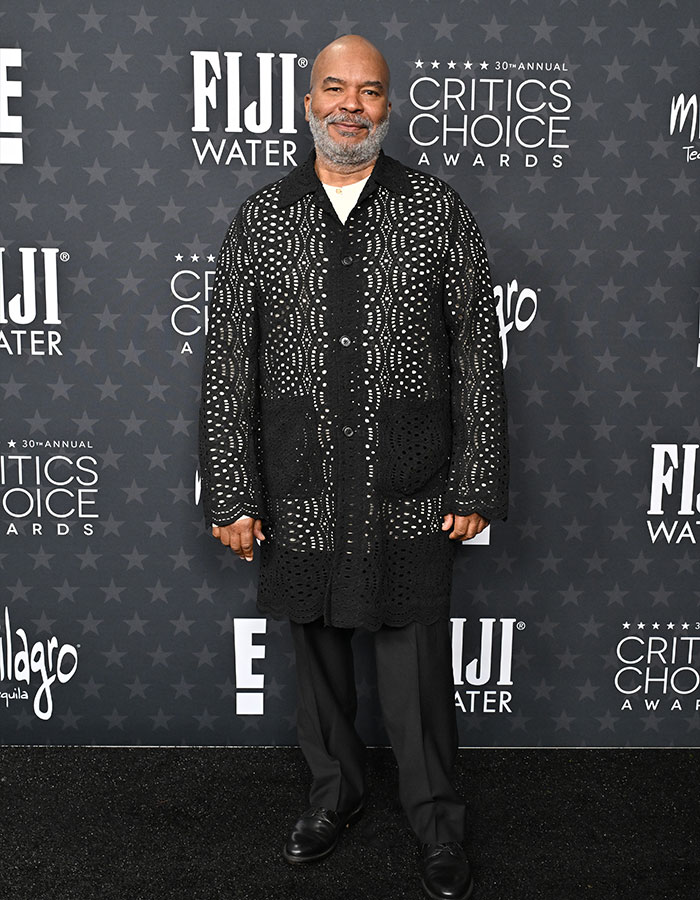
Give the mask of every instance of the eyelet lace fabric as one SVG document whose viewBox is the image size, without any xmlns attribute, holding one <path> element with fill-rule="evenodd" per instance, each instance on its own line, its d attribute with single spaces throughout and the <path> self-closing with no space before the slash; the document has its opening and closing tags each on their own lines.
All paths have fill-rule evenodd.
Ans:
<svg viewBox="0 0 700 900">
<path fill-rule="evenodd" d="M 501 348 L 486 251 L 474 218 L 454 190 L 435 177 L 407 168 L 382 152 L 356 206 L 342 226 L 315 172 L 313 152 L 304 165 L 245 201 L 227 233 L 218 258 L 209 315 L 200 416 L 200 470 L 206 523 L 226 526 L 245 514 L 261 519 L 266 540 L 260 544 L 259 609 L 273 617 L 308 622 L 320 617 L 333 626 L 376 628 L 418 621 L 426 624 L 448 616 L 455 544 L 441 528 L 443 515 L 479 513 L 489 520 L 506 517 L 508 462 Z"/>
</svg>

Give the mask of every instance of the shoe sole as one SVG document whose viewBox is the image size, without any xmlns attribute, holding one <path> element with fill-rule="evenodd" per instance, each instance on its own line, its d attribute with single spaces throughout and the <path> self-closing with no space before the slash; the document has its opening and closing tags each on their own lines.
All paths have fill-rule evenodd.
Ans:
<svg viewBox="0 0 700 900">
<path fill-rule="evenodd" d="M 333 844 L 321 853 L 311 856 L 300 857 L 288 855 L 286 849 L 286 843 L 283 847 L 282 853 L 285 860 L 292 864 L 300 864 L 317 862 L 329 856 L 335 849 L 345 828 L 349 827 L 359 819 L 364 811 L 364 807 L 360 806 L 350 814 L 344 826 L 339 831 Z"/>
<path fill-rule="evenodd" d="M 466 892 L 458 897 L 449 898 L 449 900 L 470 900 L 473 894 L 474 886 L 473 879 L 470 883 Z M 433 900 L 445 900 L 445 897 L 434 893 L 428 888 L 422 877 L 421 882 L 425 895 Z"/>
</svg>

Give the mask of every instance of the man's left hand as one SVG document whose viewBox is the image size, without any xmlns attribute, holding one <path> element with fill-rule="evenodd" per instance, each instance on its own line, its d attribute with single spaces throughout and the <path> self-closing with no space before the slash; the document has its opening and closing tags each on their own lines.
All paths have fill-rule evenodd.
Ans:
<svg viewBox="0 0 700 900">
<path fill-rule="evenodd" d="M 489 525 L 489 521 L 484 518 L 478 513 L 474 513 L 467 516 L 463 516 L 448 514 L 443 517 L 442 531 L 453 528 L 449 536 L 450 539 L 461 540 L 467 540 L 472 538 L 481 532 Z"/>
</svg>

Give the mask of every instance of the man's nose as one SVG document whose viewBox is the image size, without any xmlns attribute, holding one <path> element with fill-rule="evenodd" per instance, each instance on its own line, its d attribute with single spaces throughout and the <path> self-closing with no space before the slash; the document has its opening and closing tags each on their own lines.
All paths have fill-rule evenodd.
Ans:
<svg viewBox="0 0 700 900">
<path fill-rule="evenodd" d="M 362 109 L 361 95 L 357 92 L 350 92 L 352 91 L 346 93 L 341 106 L 342 109 L 349 112 L 356 113 L 360 112 Z"/>
</svg>

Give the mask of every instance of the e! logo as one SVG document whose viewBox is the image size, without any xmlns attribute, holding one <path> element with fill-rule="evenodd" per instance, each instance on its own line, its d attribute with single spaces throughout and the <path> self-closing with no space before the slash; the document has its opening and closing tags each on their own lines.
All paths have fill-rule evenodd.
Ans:
<svg viewBox="0 0 700 900">
<path fill-rule="evenodd" d="M 265 646 L 254 642 L 253 637 L 257 634 L 265 634 L 267 622 L 266 618 L 234 618 L 233 623 L 236 687 L 236 715 L 264 715 L 264 675 L 253 671 L 253 660 L 265 658 Z"/>
<path fill-rule="evenodd" d="M 22 97 L 22 81 L 10 79 L 7 69 L 14 68 L 20 68 L 22 64 L 22 50 L 17 48 L 0 48 L 0 164 L 23 164 L 22 123 L 22 117 L 18 115 L 10 115 L 8 99 Z"/>
</svg>

